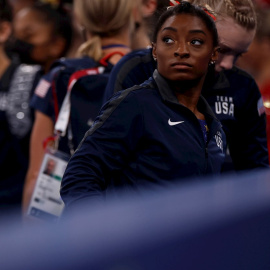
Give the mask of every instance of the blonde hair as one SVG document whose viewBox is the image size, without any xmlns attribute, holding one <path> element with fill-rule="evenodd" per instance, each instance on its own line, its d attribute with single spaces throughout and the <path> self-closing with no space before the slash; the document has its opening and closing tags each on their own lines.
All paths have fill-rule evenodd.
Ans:
<svg viewBox="0 0 270 270">
<path fill-rule="evenodd" d="M 137 5 L 137 1 L 133 0 L 74 0 L 74 11 L 78 17 L 78 18 L 85 29 L 85 31 L 91 34 L 91 38 L 85 42 L 79 47 L 78 52 L 79 56 L 88 56 L 92 58 L 97 61 L 102 58 L 101 37 L 112 37 L 119 34 L 123 28 L 132 25 L 132 16 L 134 7 Z"/>
<path fill-rule="evenodd" d="M 189 0 L 191 3 L 199 5 L 209 5 L 218 17 L 220 16 L 233 18 L 235 22 L 248 30 L 251 30 L 256 29 L 257 25 L 257 18 L 255 8 L 253 3 L 252 0 Z"/>
</svg>

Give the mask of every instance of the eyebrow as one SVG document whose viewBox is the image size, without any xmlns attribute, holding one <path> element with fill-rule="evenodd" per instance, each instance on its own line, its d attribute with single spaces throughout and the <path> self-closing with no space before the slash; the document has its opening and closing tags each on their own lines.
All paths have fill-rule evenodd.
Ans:
<svg viewBox="0 0 270 270">
<path fill-rule="evenodd" d="M 166 27 L 162 29 L 162 32 L 168 30 L 170 30 L 174 32 L 177 32 L 177 29 L 172 27 Z"/>
<path fill-rule="evenodd" d="M 226 51 L 229 52 L 234 52 L 240 54 L 245 53 L 249 50 L 239 51 L 237 51 L 230 47 L 220 42 L 219 45 L 221 49 Z"/>
<path fill-rule="evenodd" d="M 222 49 L 228 51 L 233 51 L 231 50 L 233 49 L 228 46 L 220 42 L 219 45 Z"/>
<path fill-rule="evenodd" d="M 170 30 L 174 32 L 177 32 L 177 29 L 172 27 L 166 27 L 162 29 L 162 32 L 166 30 Z M 194 29 L 196 30 L 191 30 L 188 32 L 193 33 L 201 33 L 205 35 L 206 37 L 206 33 L 205 32 L 201 30 L 198 30 Z"/>
</svg>

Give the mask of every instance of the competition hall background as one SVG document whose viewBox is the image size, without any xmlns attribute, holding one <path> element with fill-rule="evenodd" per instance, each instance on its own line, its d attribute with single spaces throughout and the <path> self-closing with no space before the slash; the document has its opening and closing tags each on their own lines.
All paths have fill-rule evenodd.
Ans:
<svg viewBox="0 0 270 270">
<path fill-rule="evenodd" d="M 57 224 L 44 224 L 21 228 L 10 220 L 1 220 L 0 231 L 0 270 L 13 269 L 27 270 L 36 269 L 63 269 L 67 270 L 82 269 L 107 270 L 124 269 L 137 270 L 186 269 L 251 270 L 270 269 L 270 170 L 264 170 L 240 175 L 227 175 L 219 179 L 205 179 L 201 181 L 196 180 L 165 190 L 154 193 L 146 193 L 139 198 L 130 196 L 117 200 L 113 199 L 105 206 L 92 208 L 87 205 L 82 206 L 80 211 L 64 221 Z"/>
</svg>

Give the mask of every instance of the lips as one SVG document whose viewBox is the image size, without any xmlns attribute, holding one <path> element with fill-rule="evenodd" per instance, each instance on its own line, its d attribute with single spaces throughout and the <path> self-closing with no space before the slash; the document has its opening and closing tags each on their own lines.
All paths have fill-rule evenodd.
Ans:
<svg viewBox="0 0 270 270">
<path fill-rule="evenodd" d="M 170 65 L 173 67 L 179 67 L 179 68 L 183 67 L 183 68 L 187 67 L 191 67 L 193 66 L 185 62 L 175 62 Z"/>
</svg>

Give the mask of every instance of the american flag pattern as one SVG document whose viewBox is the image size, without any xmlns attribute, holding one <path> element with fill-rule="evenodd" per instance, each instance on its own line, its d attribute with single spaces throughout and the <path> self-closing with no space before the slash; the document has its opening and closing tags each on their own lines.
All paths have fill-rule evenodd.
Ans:
<svg viewBox="0 0 270 270">
<path fill-rule="evenodd" d="M 44 79 L 41 79 L 35 90 L 35 94 L 40 97 L 43 98 L 45 97 L 47 93 L 49 88 L 51 85 L 51 83 Z"/>
</svg>

